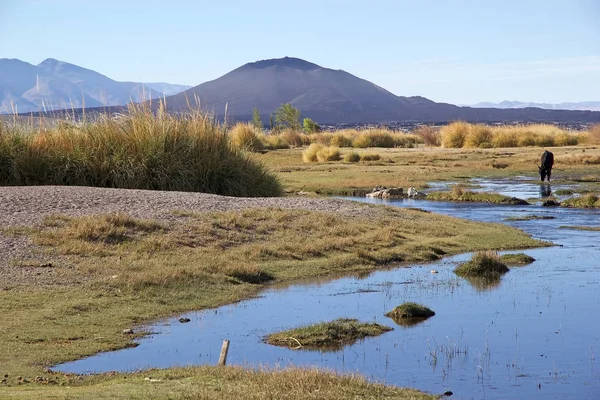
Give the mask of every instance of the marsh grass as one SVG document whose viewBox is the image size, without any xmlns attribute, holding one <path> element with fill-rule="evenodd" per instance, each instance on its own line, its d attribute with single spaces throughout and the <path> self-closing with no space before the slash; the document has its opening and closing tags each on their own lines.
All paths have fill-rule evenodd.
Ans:
<svg viewBox="0 0 600 400">
<path fill-rule="evenodd" d="M 0 135 L 0 185 L 68 185 L 142 189 L 194 191 L 236 196 L 277 196 L 283 193 L 277 178 L 258 161 L 242 150 L 231 145 L 229 134 L 210 116 L 194 111 L 178 116 L 169 115 L 161 108 L 155 113 L 147 106 L 133 105 L 124 113 L 117 116 L 101 115 L 95 121 L 76 123 L 61 121 L 51 126 L 41 126 L 26 133 L 20 132 Z M 245 126 L 239 126 L 240 130 L 248 131 Z"/>
<path fill-rule="evenodd" d="M 287 347 L 294 349 L 317 349 L 327 351 L 338 350 L 359 340 L 367 337 L 380 335 L 394 329 L 375 323 L 362 323 L 355 319 L 338 319 L 331 322 L 319 323 L 268 335 L 265 339 L 266 343 L 278 346 Z"/>
<path fill-rule="evenodd" d="M 540 220 L 551 220 L 556 218 L 555 216 L 547 215 L 528 215 L 524 216 L 514 216 L 505 218 L 505 221 L 521 221 Z"/>
<path fill-rule="evenodd" d="M 255 152 L 263 150 L 264 146 L 260 138 L 260 133 L 251 125 L 247 123 L 238 123 L 233 126 L 229 132 L 230 139 L 233 146 L 240 149 Z"/>
<path fill-rule="evenodd" d="M 421 138 L 425 146 L 429 146 L 438 147 L 441 145 L 441 137 L 439 129 L 434 128 L 426 125 L 423 125 L 416 128 L 412 131 L 412 134 L 416 135 Z"/>
<path fill-rule="evenodd" d="M 558 228 L 565 229 L 569 229 L 587 231 L 600 231 L 600 226 L 596 227 L 588 226 L 561 226 Z"/>
<path fill-rule="evenodd" d="M 412 302 L 406 302 L 396 307 L 391 311 L 384 315 L 393 319 L 398 324 L 404 326 L 410 326 L 415 325 L 435 315 L 434 311 L 423 305 Z"/>
<path fill-rule="evenodd" d="M 579 197 L 573 197 L 562 201 L 560 205 L 564 207 L 590 208 L 600 208 L 600 197 L 593 193 L 588 193 Z"/>
<path fill-rule="evenodd" d="M 450 192 L 432 192 L 428 193 L 427 200 L 442 201 L 473 202 L 478 202 L 513 205 L 525 205 L 530 204 L 524 200 L 495 193 L 475 192 L 468 190 L 463 184 L 455 184 Z"/>
<path fill-rule="evenodd" d="M 509 271 L 508 267 L 503 263 L 496 251 L 477 251 L 472 257 L 470 261 L 461 264 L 453 271 L 458 275 L 464 277 L 478 277 L 497 278 Z"/>
<path fill-rule="evenodd" d="M 592 132 L 571 132 L 554 125 L 548 124 L 511 125 L 491 126 L 479 124 L 473 124 L 461 121 L 457 121 L 440 128 L 442 146 L 446 148 L 496 148 L 517 147 L 536 146 L 540 147 L 561 146 L 571 146 L 586 142 Z"/>
<path fill-rule="evenodd" d="M 532 257 L 524 253 L 513 253 L 511 254 L 504 254 L 499 257 L 500 261 L 508 266 L 522 266 L 530 264 L 535 262 L 535 258 Z"/>
</svg>

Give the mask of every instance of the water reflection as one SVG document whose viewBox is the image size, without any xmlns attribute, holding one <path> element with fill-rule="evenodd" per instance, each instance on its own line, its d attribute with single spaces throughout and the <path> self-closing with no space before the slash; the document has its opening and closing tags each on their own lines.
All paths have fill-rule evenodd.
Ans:
<svg viewBox="0 0 600 400">
<path fill-rule="evenodd" d="M 546 198 L 552 195 L 551 185 L 549 184 L 540 184 L 540 198 Z"/>
<path fill-rule="evenodd" d="M 481 292 L 492 290 L 500 287 L 501 281 L 501 276 L 465 276 L 464 278 L 476 291 Z"/>
</svg>

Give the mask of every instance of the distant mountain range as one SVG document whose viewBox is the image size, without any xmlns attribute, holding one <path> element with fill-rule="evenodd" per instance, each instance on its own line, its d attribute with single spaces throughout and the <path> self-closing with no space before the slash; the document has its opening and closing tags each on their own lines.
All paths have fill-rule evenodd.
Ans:
<svg viewBox="0 0 600 400">
<path fill-rule="evenodd" d="M 49 58 L 37 65 L 33 65 L 17 59 L 0 59 L 0 113 L 26 112 L 63 109 L 103 107 L 107 106 L 124 105 L 132 101 L 138 102 L 152 98 L 167 96 L 186 90 L 190 86 L 158 83 L 118 82 L 97 72 L 68 63 Z"/>
<path fill-rule="evenodd" d="M 166 96 L 167 111 L 181 112 L 197 106 L 223 119 L 226 107 L 229 120 L 251 120 L 253 107 L 258 108 L 265 124 L 281 104 L 290 103 L 300 110 L 302 117 L 309 117 L 322 124 L 417 122 L 433 123 L 460 120 L 475 122 L 506 122 L 510 121 L 531 122 L 586 123 L 600 121 L 600 112 L 584 111 L 571 111 L 536 108 L 484 108 L 459 106 L 435 102 L 420 96 L 398 96 L 368 81 L 341 70 L 330 69 L 298 58 L 285 57 L 248 63 L 216 79 L 191 88 L 185 86 L 160 83 L 117 82 L 96 72 L 72 64 L 49 59 L 36 66 L 15 59 L 0 59 L 0 112 L 12 112 L 11 103 L 17 106 L 19 112 L 38 111 L 44 113 L 53 109 L 76 109 L 83 106 L 90 111 L 120 111 L 127 102 Z"/>
<path fill-rule="evenodd" d="M 478 108 L 494 108 L 509 109 L 533 107 L 538 108 L 556 110 L 581 110 L 600 111 L 600 101 L 572 102 L 565 102 L 556 104 L 546 103 L 525 102 L 515 101 L 503 101 L 499 103 L 483 102 L 471 105 L 469 107 Z"/>
<path fill-rule="evenodd" d="M 423 122 L 440 122 L 456 120 L 491 122 L 497 121 L 578 122 L 582 123 L 600 121 L 600 112 L 547 110 L 536 108 L 510 109 L 461 107 L 444 103 L 437 103 L 423 97 L 415 96 L 411 97 L 397 96 L 372 83 L 341 70 L 330 69 L 296 58 L 285 57 L 248 63 L 216 79 L 191 88 L 181 93 L 166 98 L 167 109 L 171 111 L 184 111 L 198 98 L 200 107 L 222 117 L 227 106 L 227 115 L 234 120 L 250 120 L 253 107 L 258 107 L 264 122 L 281 104 L 289 103 L 300 110 L 303 117 L 309 117 L 320 123 L 373 123 L 418 121 Z"/>
</svg>

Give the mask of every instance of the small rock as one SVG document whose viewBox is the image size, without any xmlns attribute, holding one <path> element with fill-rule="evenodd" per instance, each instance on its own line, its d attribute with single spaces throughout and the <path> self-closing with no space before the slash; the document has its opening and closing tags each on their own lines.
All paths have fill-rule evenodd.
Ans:
<svg viewBox="0 0 600 400">
<path fill-rule="evenodd" d="M 182 323 L 186 323 L 190 322 L 190 319 L 188 318 L 181 317 L 183 318 L 179 318 L 179 322 Z"/>
<path fill-rule="evenodd" d="M 433 274 L 437 274 L 439 272 L 436 270 L 431 270 L 432 275 Z"/>
<path fill-rule="evenodd" d="M 124 334 L 132 334 L 134 333 L 133 330 L 134 329 L 128 328 L 125 329 L 121 332 Z"/>
<path fill-rule="evenodd" d="M 452 396 L 453 394 L 453 392 L 451 391 L 447 391 L 442 395 L 447 396 Z"/>
</svg>

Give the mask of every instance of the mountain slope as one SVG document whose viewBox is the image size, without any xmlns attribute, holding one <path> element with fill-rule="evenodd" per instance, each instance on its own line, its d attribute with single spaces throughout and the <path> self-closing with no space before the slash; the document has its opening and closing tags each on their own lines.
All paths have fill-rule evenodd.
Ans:
<svg viewBox="0 0 600 400">
<path fill-rule="evenodd" d="M 166 98 L 168 111 L 186 111 L 190 105 L 195 106 L 197 98 L 202 109 L 213 112 L 218 116 L 224 116 L 226 103 L 228 116 L 234 119 L 247 120 L 251 118 L 252 108 L 257 107 L 263 116 L 268 116 L 284 103 L 290 103 L 301 111 L 302 117 L 310 117 L 321 123 L 361 123 L 401 121 L 441 122 L 461 119 L 472 121 L 534 121 L 581 122 L 600 121 L 600 114 L 587 111 L 559 111 L 530 108 L 507 110 L 489 108 L 483 109 L 457 106 L 443 103 L 437 103 L 419 96 L 409 97 L 397 96 L 372 83 L 341 70 L 330 69 L 296 58 L 286 58 L 265 60 L 246 64 L 212 81 L 206 82 L 176 95 Z"/>
<path fill-rule="evenodd" d="M 199 99 L 201 108 L 220 114 L 224 113 L 226 102 L 228 106 L 228 114 L 233 116 L 250 115 L 254 106 L 264 114 L 270 114 L 282 104 L 288 102 L 302 111 L 303 115 L 323 120 L 348 121 L 349 115 L 354 120 L 367 121 L 372 114 L 378 119 L 392 120 L 398 116 L 398 111 L 410 105 L 410 100 L 399 97 L 372 83 L 354 76 L 344 71 L 338 71 L 322 67 L 299 59 L 286 57 L 282 59 L 265 60 L 247 64 L 234 70 L 215 80 L 207 82 L 174 96 L 167 98 L 167 109 L 180 111 L 187 108 L 188 100 L 193 104 L 195 98 Z M 416 99 L 417 103 L 430 101 Z"/>
<path fill-rule="evenodd" d="M 162 90 L 154 90 L 142 83 L 115 81 L 95 71 L 80 67 L 76 65 L 50 58 L 45 60 L 36 66 L 16 59 L 0 59 L 0 112 L 24 112 L 63 109 L 71 109 L 83 107 L 89 108 L 118 105 L 124 105 L 132 101 L 139 102 L 147 99 L 163 97 L 167 93 L 172 94 L 177 88 L 184 89 L 181 85 L 157 84 Z"/>
<path fill-rule="evenodd" d="M 600 101 L 572 102 L 565 102 L 556 104 L 548 103 L 523 102 L 517 101 L 503 101 L 499 103 L 483 102 L 472 105 L 469 107 L 478 108 L 494 108 L 509 109 L 533 107 L 537 108 L 559 110 L 579 110 L 600 111 Z"/>
</svg>

